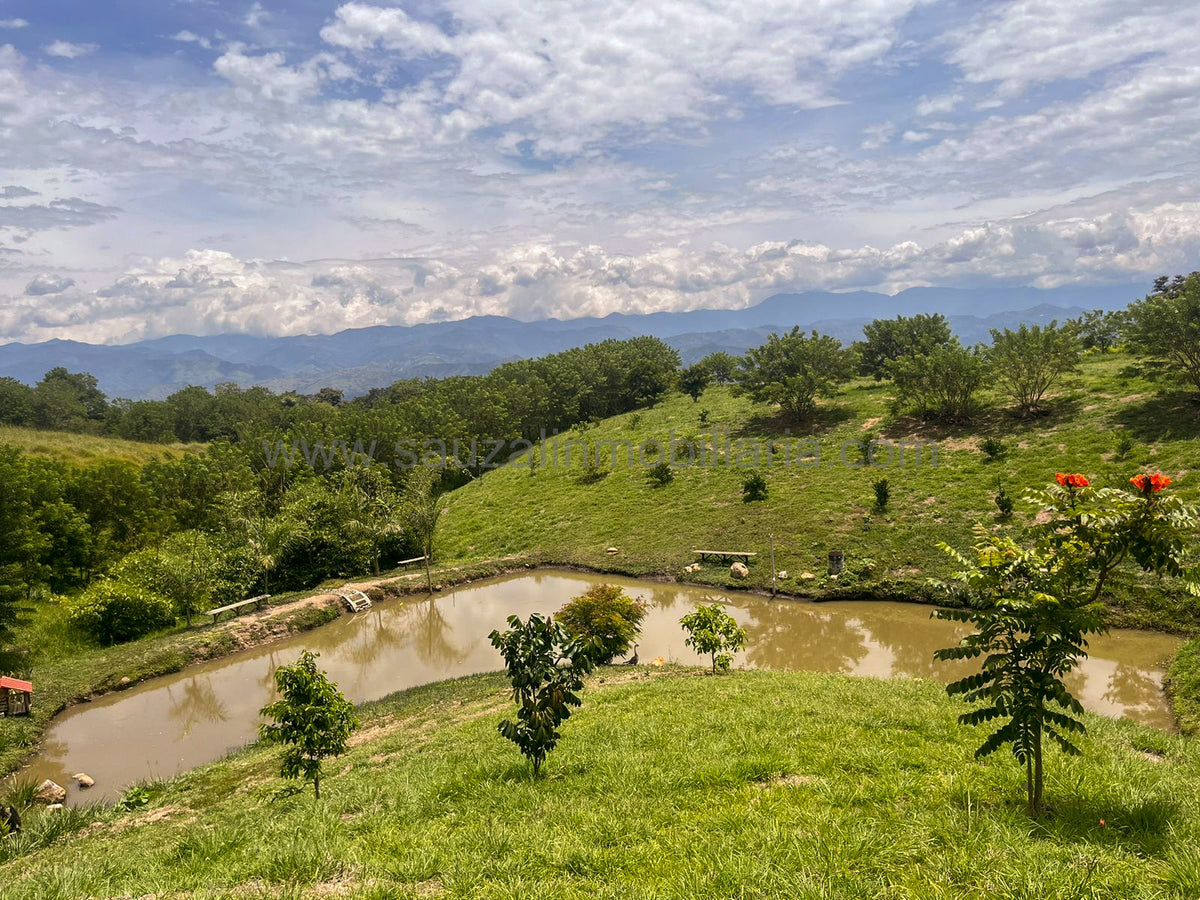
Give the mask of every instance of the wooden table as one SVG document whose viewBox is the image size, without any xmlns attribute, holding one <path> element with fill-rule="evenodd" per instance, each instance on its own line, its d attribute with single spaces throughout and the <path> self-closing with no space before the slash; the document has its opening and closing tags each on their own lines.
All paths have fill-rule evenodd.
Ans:
<svg viewBox="0 0 1200 900">
<path fill-rule="evenodd" d="M 693 553 L 699 555 L 701 562 L 706 562 L 713 558 L 723 563 L 729 563 L 735 560 L 748 563 L 750 559 L 757 555 L 755 552 L 734 551 L 720 550 L 692 550 Z"/>
</svg>

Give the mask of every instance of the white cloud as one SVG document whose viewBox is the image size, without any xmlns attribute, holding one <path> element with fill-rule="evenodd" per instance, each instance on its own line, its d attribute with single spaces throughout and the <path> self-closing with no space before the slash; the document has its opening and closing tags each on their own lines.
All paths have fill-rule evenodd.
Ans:
<svg viewBox="0 0 1200 900">
<path fill-rule="evenodd" d="M 69 59 L 76 59 L 93 53 L 98 49 L 98 45 L 93 43 L 74 43 L 62 40 L 57 40 L 43 47 L 44 52 L 51 56 Z"/>
<path fill-rule="evenodd" d="M 21 29 L 29 26 L 29 22 L 22 18 L 11 18 L 0 20 L 0 28 L 7 29 Z"/>
<path fill-rule="evenodd" d="M 195 43 L 205 49 L 212 49 L 212 42 L 207 38 L 196 34 L 189 30 L 181 30 L 171 36 L 171 40 L 186 43 Z"/>
</svg>

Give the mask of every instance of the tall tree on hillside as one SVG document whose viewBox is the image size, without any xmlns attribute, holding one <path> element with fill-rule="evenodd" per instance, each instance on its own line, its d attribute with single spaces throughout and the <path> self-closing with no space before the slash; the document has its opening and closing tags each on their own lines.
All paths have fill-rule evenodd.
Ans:
<svg viewBox="0 0 1200 900">
<path fill-rule="evenodd" d="M 1070 325 L 1060 327 L 1056 321 L 1052 321 L 1047 327 L 1022 325 L 1016 330 L 1006 329 L 991 329 L 993 344 L 983 352 L 999 386 L 1015 401 L 1019 415 L 1033 415 L 1038 412 L 1046 392 L 1062 374 L 1078 370 L 1081 349 L 1075 328 Z"/>
<path fill-rule="evenodd" d="M 877 382 L 890 376 L 890 366 L 903 357 L 924 356 L 938 348 L 951 344 L 953 337 L 948 322 L 942 314 L 919 314 L 914 316 L 898 316 L 893 319 L 876 319 L 863 328 L 865 340 L 854 344 L 853 349 L 857 351 L 859 374 L 873 376 Z"/>
<path fill-rule="evenodd" d="M 981 355 L 974 349 L 965 348 L 956 340 L 947 345 L 936 348 L 925 354 L 904 356 L 891 363 L 889 371 L 897 390 L 896 404 L 924 418 L 934 418 L 950 422 L 969 420 L 976 406 L 976 396 L 986 377 L 986 367 Z"/>
<path fill-rule="evenodd" d="M 262 574 L 264 593 L 269 593 L 269 579 L 272 572 L 280 565 L 287 553 L 307 537 L 308 532 L 305 524 L 284 513 L 271 517 L 261 513 L 247 511 L 241 518 L 246 547 Z"/>
<path fill-rule="evenodd" d="M 680 386 L 683 392 L 691 397 L 695 403 L 713 378 L 711 374 L 701 362 L 687 367 L 681 370 L 679 377 Z"/>
<path fill-rule="evenodd" d="M 817 396 L 835 396 L 838 386 L 849 380 L 853 373 L 852 356 L 836 338 L 816 332 L 806 335 L 796 326 L 786 335 L 771 334 L 766 344 L 748 351 L 738 367 L 736 392 L 748 395 L 757 402 L 777 403 L 788 416 L 797 421 L 807 420 L 815 413 Z"/>
<path fill-rule="evenodd" d="M 1200 270 L 1185 276 L 1177 275 L 1172 281 L 1163 276 L 1156 280 L 1153 292 L 1144 299 L 1130 305 L 1126 333 L 1129 343 L 1160 367 L 1160 373 L 1169 377 L 1180 377 L 1200 390 Z"/>
<path fill-rule="evenodd" d="M 410 531 L 416 539 L 424 560 L 428 590 L 432 593 L 431 563 L 437 526 L 444 508 L 443 498 L 437 493 L 439 472 L 428 466 L 417 466 L 410 471 L 404 488 L 403 499 L 404 515 Z"/>
<path fill-rule="evenodd" d="M 716 384 L 725 385 L 733 383 L 739 362 L 738 358 L 727 352 L 721 351 L 716 351 L 705 356 L 699 362 L 710 374 L 712 379 Z"/>
</svg>

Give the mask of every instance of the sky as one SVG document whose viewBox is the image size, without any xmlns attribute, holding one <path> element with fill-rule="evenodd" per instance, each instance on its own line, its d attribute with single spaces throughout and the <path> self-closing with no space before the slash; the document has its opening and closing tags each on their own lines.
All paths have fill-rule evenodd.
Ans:
<svg viewBox="0 0 1200 900">
<path fill-rule="evenodd" d="M 916 286 L 1036 286 L 1139 284 L 1200 266 L 1200 3 L 1121 0 L 736 0 L 414 0 L 400 3 L 245 0 L 0 0 L 0 342 L 64 339 L 117 343 L 178 333 L 297 334 L 498 314 L 527 319 L 749 305 L 779 291 L 872 289 L 890 293 Z"/>
</svg>

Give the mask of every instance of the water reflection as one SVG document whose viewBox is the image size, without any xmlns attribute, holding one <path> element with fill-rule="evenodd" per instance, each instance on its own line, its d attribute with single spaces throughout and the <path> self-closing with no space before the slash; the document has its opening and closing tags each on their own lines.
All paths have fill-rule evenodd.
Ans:
<svg viewBox="0 0 1200 900">
<path fill-rule="evenodd" d="M 475 584 L 429 600 L 385 602 L 366 612 L 266 647 L 209 662 L 73 709 L 60 716 L 46 734 L 40 754 L 28 774 L 68 784 L 71 772 L 88 771 L 98 786 L 84 798 L 113 797 L 136 779 L 170 775 L 215 759 L 255 738 L 259 709 L 273 698 L 275 669 L 308 648 L 321 653 L 320 664 L 356 703 L 426 682 L 500 668 L 500 659 L 486 636 L 511 614 L 550 613 L 601 579 L 577 574 L 544 572 Z M 728 597 L 728 610 L 747 630 L 749 645 L 736 664 L 884 677 L 923 677 L 946 681 L 971 671 L 971 662 L 934 663 L 933 651 L 956 642 L 967 631 L 963 624 L 931 620 L 929 607 L 882 602 L 806 603 L 735 594 Z M 1069 684 L 1086 708 L 1110 715 L 1123 715 L 1160 727 L 1172 727 L 1172 718 L 1161 689 L 1163 662 L 1174 654 L 1179 640 L 1168 636 L 1136 632 L 1117 632 L 1093 641 L 1090 658 Z M 678 618 L 709 600 L 707 591 L 611 578 L 652 605 L 639 640 L 641 657 L 707 664 L 686 646 Z"/>
</svg>

